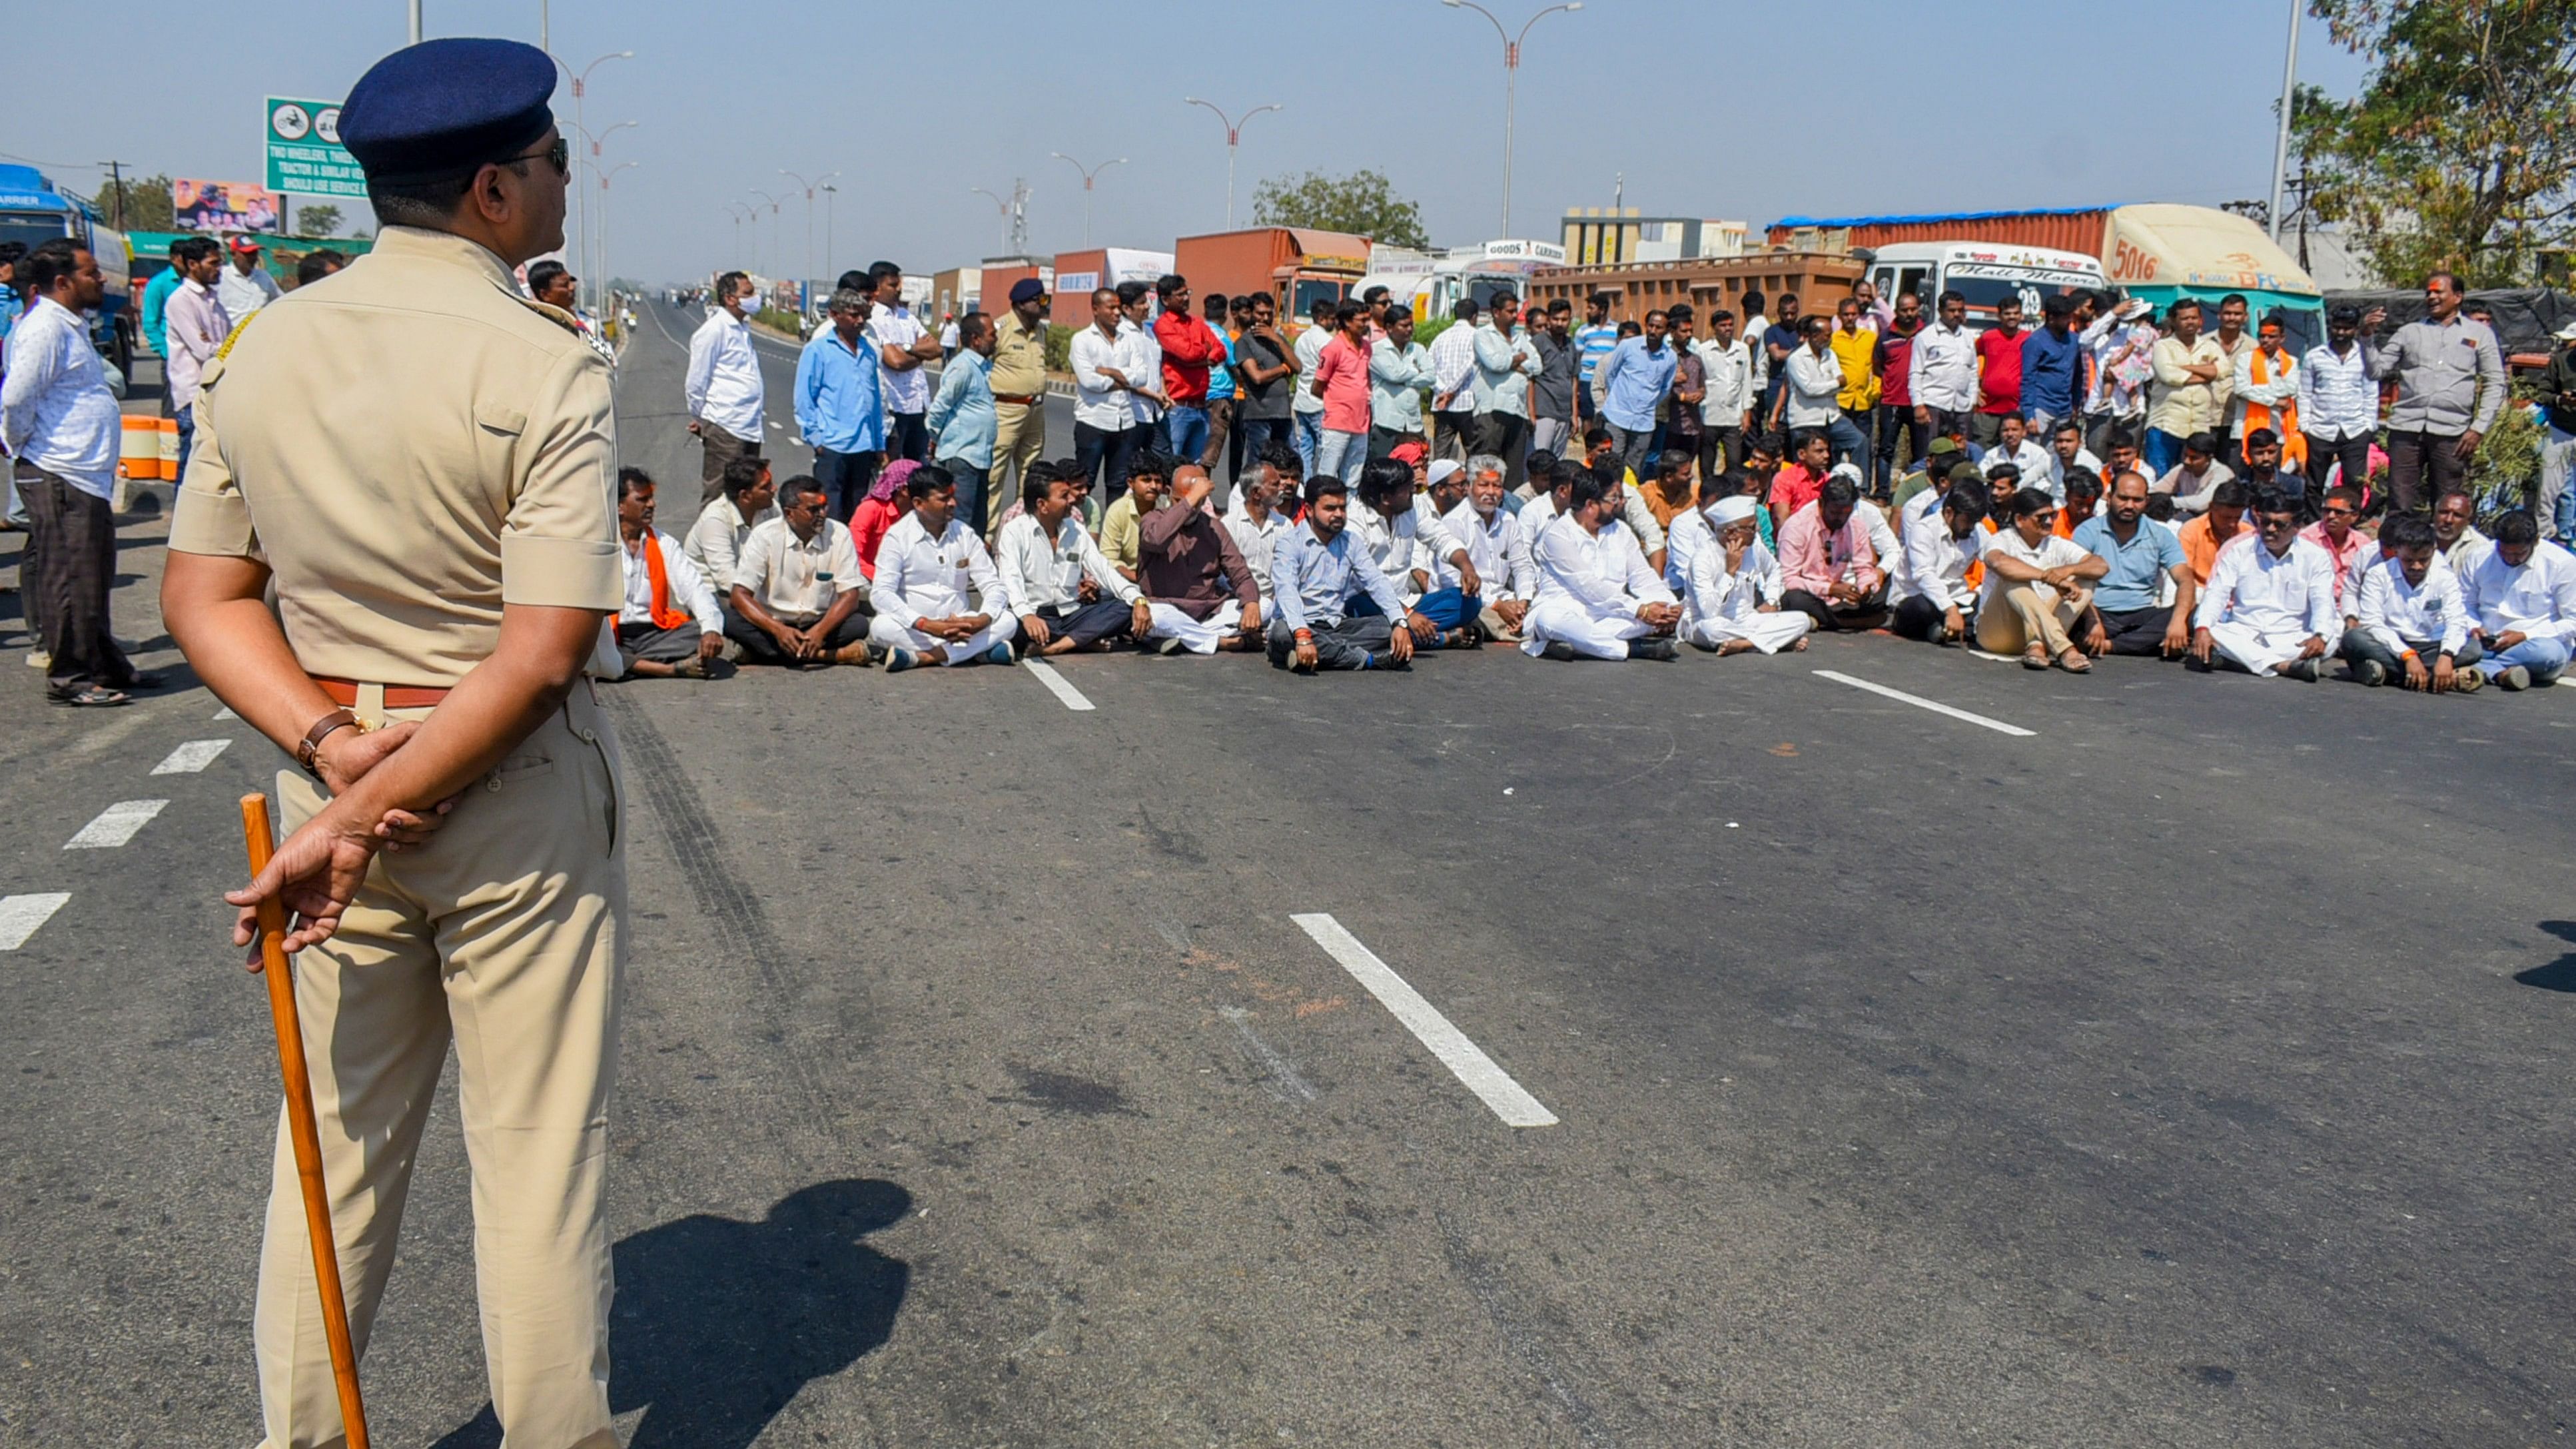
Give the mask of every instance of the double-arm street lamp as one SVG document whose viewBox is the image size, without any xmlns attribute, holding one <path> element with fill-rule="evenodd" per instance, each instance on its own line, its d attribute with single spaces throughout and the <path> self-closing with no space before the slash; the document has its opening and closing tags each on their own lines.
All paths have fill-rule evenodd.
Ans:
<svg viewBox="0 0 2576 1449">
<path fill-rule="evenodd" d="M 1520 65 L 1523 40 L 1537 21 L 1552 13 L 1581 11 L 1584 7 L 1583 0 L 1571 0 L 1542 9 L 1528 19 L 1516 36 L 1510 32 L 1492 12 L 1473 0 L 1441 0 L 1448 7 L 1472 10 L 1486 18 L 1504 41 L 1507 80 L 1506 103 L 1506 142 L 1501 214 L 1501 237 L 1511 237 L 1511 188 L 1513 165 L 1513 134 L 1517 71 Z"/>
</svg>

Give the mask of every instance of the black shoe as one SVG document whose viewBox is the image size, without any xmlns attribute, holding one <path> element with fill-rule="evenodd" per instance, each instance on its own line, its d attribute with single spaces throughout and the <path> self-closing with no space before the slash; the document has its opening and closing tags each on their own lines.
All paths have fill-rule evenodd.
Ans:
<svg viewBox="0 0 2576 1449">
<path fill-rule="evenodd" d="M 1668 637 L 1651 636 L 1630 641 L 1629 648 L 1629 658 L 1668 662 L 1675 660 L 1678 654 L 1674 641 Z"/>
<path fill-rule="evenodd" d="M 1551 641 L 1543 647 L 1541 658 L 1563 662 L 1571 662 L 1579 657 L 1571 645 L 1562 641 Z"/>
<path fill-rule="evenodd" d="M 2387 681 L 2388 671 L 2384 665 L 2375 659 L 2363 659 L 2353 666 L 2353 674 L 2358 683 L 2373 688 L 2382 687 Z"/>
<path fill-rule="evenodd" d="M 2280 673 L 2285 677 L 2303 682 L 2314 683 L 2319 681 L 2320 673 L 2317 658 L 2303 658 L 2281 668 Z"/>
</svg>

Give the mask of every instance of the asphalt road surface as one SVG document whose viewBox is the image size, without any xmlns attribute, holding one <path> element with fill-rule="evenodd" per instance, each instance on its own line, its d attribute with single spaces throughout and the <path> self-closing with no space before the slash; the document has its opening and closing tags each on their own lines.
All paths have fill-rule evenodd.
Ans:
<svg viewBox="0 0 2576 1449">
<path fill-rule="evenodd" d="M 1387 1446 L 2558 1445 L 2576 1411 L 2576 1271 L 2567 1252 L 2576 917 L 2566 898 L 2576 689 L 2446 699 L 2215 676 L 2123 659 L 2079 679 L 1868 636 L 1778 658 L 1559 666 L 1492 649 L 1385 675 L 1292 679 L 1253 659 L 1076 658 L 1058 668 L 839 672 L 621 686 L 636 927 L 615 1128 L 616 1408 L 633 1445 Z M 0 960 L 2 1443 L 239 1447 L 257 1437 L 247 1323 L 277 1081 L 260 988 L 231 963 L 217 891 L 241 876 L 234 800 L 280 761 L 187 680 L 122 713 L 54 711 L 14 665 L 0 681 L 9 795 L 0 946 L 64 895 Z M 467 1187 L 451 1106 L 433 1127 L 366 1382 L 383 1444 L 491 1446 L 472 1292 Z M 665 479 L 696 477 L 677 398 L 683 315 L 655 315 L 620 370 L 623 447 Z M 151 601 L 162 531 L 127 527 L 119 625 L 170 664 Z"/>
</svg>

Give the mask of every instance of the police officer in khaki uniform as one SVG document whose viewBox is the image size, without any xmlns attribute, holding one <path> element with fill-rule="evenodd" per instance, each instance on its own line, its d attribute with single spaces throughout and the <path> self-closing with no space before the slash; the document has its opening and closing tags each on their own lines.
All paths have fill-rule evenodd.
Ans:
<svg viewBox="0 0 2576 1449">
<path fill-rule="evenodd" d="M 520 296 L 511 268 L 561 246 L 568 156 L 548 108 L 556 67 L 543 52 L 516 42 L 442 38 L 387 56 L 348 93 L 339 137 L 365 169 L 382 234 L 371 255 L 262 309 L 204 372 L 194 455 L 175 510 L 162 606 L 175 639 L 212 690 L 304 766 L 279 777 L 288 835 L 267 873 L 227 899 L 240 908 L 275 894 L 286 903 L 350 1321 L 362 1354 L 390 1268 L 421 1131 L 450 1045 L 458 1056 L 489 1386 L 508 1449 L 614 1449 L 606 1394 L 610 1260 L 600 1205 L 625 932 L 624 815 L 616 747 L 584 675 L 607 618 L 621 603 L 609 370 L 566 315 Z M 288 1135 L 280 1121 L 254 1325 L 268 1449 L 343 1444 Z"/>
</svg>

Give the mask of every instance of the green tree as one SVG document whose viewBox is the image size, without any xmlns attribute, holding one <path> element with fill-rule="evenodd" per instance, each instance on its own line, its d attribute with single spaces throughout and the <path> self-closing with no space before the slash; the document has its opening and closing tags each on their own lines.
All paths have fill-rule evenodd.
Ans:
<svg viewBox="0 0 2576 1449">
<path fill-rule="evenodd" d="M 1386 176 L 1366 169 L 1338 178 L 1311 171 L 1299 176 L 1263 180 L 1254 194 L 1254 222 L 1259 225 L 1310 227 L 1363 235 L 1380 244 L 1419 249 L 1428 246 L 1416 203 L 1398 196 Z"/>
<path fill-rule="evenodd" d="M 2378 272 L 2393 285 L 2411 285 L 2430 270 L 2456 270 L 2469 286 L 2529 285 L 2539 279 L 2541 253 L 2565 248 L 2576 234 L 2576 5 L 2564 0 L 2309 0 L 2309 13 L 2327 22 L 2335 42 L 2373 66 L 2358 96 L 2341 103 L 2302 87 L 2292 120 L 2319 216 L 2354 225 Z"/>
<path fill-rule="evenodd" d="M 343 223 L 343 215 L 338 207 L 325 204 L 296 206 L 293 218 L 296 236 L 326 239 L 333 235 Z"/>
<path fill-rule="evenodd" d="M 103 182 L 92 203 L 111 226 L 117 226 L 126 231 L 168 231 L 174 229 L 174 213 L 171 178 L 166 173 L 147 176 L 126 176 L 120 184 Z"/>
</svg>

